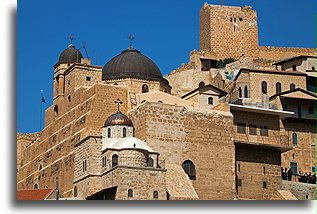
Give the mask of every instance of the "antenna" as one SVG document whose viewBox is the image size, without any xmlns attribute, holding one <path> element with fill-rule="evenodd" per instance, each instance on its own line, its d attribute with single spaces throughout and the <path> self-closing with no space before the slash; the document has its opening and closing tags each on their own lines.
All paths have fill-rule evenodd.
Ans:
<svg viewBox="0 0 317 214">
<path fill-rule="evenodd" d="M 83 47 L 85 51 L 87 58 L 90 59 L 88 55 L 88 52 L 87 52 L 85 44 L 87 44 L 84 40 L 83 43 L 84 44 Z"/>
</svg>

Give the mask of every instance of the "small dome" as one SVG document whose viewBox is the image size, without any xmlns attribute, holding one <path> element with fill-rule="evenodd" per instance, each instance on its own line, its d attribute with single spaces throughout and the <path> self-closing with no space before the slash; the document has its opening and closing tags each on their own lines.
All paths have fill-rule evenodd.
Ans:
<svg viewBox="0 0 317 214">
<path fill-rule="evenodd" d="M 82 58 L 84 58 L 79 50 L 77 50 L 73 44 L 70 44 L 67 49 L 66 49 L 60 54 L 59 58 L 58 63 L 71 63 L 76 62 L 80 63 Z"/>
<path fill-rule="evenodd" d="M 152 60 L 145 56 L 139 51 L 131 47 L 128 49 L 123 51 L 118 55 L 113 58 L 107 63 L 105 65 L 102 70 L 102 80 L 111 80 L 129 78 L 148 80 L 158 81 L 162 81 L 168 84 L 168 80 L 164 79 L 158 67 Z"/>
<path fill-rule="evenodd" d="M 154 151 L 143 141 L 137 138 L 133 137 L 126 137 L 113 144 L 110 148 L 113 149 L 140 149 L 145 150 L 149 152 L 154 153 Z"/>
<path fill-rule="evenodd" d="M 107 126 L 118 125 L 133 126 L 132 122 L 127 116 L 123 114 L 118 110 L 116 113 L 108 117 L 104 125 L 105 128 Z"/>
</svg>

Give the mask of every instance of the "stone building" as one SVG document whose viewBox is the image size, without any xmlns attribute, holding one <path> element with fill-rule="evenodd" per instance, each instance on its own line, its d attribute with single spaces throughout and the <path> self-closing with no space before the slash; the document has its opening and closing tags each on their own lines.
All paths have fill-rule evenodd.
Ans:
<svg viewBox="0 0 317 214">
<path fill-rule="evenodd" d="M 53 92 L 53 104 L 45 112 L 45 128 L 37 133 L 17 133 L 17 189 L 47 189 L 54 188 L 57 180 L 59 197 L 83 200 L 231 200 L 237 199 L 280 200 L 313 199 L 316 190 L 306 184 L 297 184 L 295 175 L 292 181 L 285 182 L 281 178 L 281 167 L 292 168 L 295 173 L 300 171 L 315 173 L 315 112 L 316 94 L 311 92 L 311 81 L 307 71 L 283 69 L 284 64 L 289 57 L 304 55 L 311 61 L 313 51 L 309 49 L 262 47 L 258 46 L 256 12 L 250 7 L 233 7 L 204 4 L 201 10 L 200 52 L 194 50 L 190 55 L 191 62 L 163 77 L 158 67 L 153 61 L 131 46 L 107 62 L 103 67 L 91 64 L 72 44 L 61 53 L 58 62 L 54 65 Z M 225 58 L 233 58 L 225 66 L 219 67 L 219 61 Z M 229 25 L 225 28 L 220 29 L 220 25 Z M 282 69 L 276 69 L 276 65 L 281 65 Z"/>
</svg>

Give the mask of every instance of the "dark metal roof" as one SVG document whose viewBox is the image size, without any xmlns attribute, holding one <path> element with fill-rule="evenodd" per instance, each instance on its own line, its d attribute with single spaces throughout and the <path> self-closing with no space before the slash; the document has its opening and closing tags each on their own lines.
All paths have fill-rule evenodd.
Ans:
<svg viewBox="0 0 317 214">
<path fill-rule="evenodd" d="M 102 70 L 102 80 L 111 80 L 129 78 L 142 79 L 147 80 L 162 81 L 168 84 L 168 81 L 162 77 L 162 75 L 159 69 L 155 63 L 150 59 L 142 54 L 141 52 L 130 47 L 129 49 L 123 51 L 118 55 L 113 58 L 107 63 L 105 65 Z"/>
<path fill-rule="evenodd" d="M 133 126 L 132 122 L 127 116 L 123 114 L 119 111 L 116 112 L 116 113 L 108 117 L 104 125 L 105 128 L 107 126 L 118 125 Z"/>
<path fill-rule="evenodd" d="M 76 49 L 74 45 L 72 44 L 70 44 L 67 49 L 66 49 L 60 54 L 59 58 L 58 63 L 69 63 L 78 62 L 80 63 L 83 57 L 80 51 Z"/>
</svg>

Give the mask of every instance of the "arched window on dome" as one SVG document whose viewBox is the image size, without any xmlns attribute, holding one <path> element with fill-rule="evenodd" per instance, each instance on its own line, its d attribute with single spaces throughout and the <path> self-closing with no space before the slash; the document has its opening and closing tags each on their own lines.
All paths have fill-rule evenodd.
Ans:
<svg viewBox="0 0 317 214">
<path fill-rule="evenodd" d="M 290 86 L 290 90 L 294 90 L 296 87 L 294 83 L 291 83 Z"/>
<path fill-rule="evenodd" d="M 112 167 L 114 167 L 118 165 L 118 155 L 114 154 L 112 157 Z"/>
<path fill-rule="evenodd" d="M 154 199 L 158 199 L 158 192 L 156 191 L 153 192 L 153 197 Z"/>
<path fill-rule="evenodd" d="M 38 184 L 36 184 L 38 183 L 34 184 L 34 188 L 32 189 L 38 189 Z"/>
<path fill-rule="evenodd" d="M 143 84 L 142 87 L 142 93 L 145 93 L 149 92 L 149 89 L 147 84 Z"/>
<path fill-rule="evenodd" d="M 262 92 L 263 94 L 267 94 L 267 82 L 265 81 L 264 80 L 261 84 Z"/>
<path fill-rule="evenodd" d="M 126 137 L 127 133 L 126 135 L 127 131 L 125 127 L 123 129 L 123 137 Z"/>
<path fill-rule="evenodd" d="M 108 138 L 111 138 L 111 128 L 108 128 L 107 130 L 108 134 Z"/>
<path fill-rule="evenodd" d="M 282 87 L 280 82 L 277 82 L 276 85 L 276 94 L 281 93 L 282 89 L 281 87 Z"/>
<path fill-rule="evenodd" d="M 193 162 L 189 160 L 186 160 L 182 163 L 182 167 L 185 172 L 188 176 L 190 180 L 195 180 L 196 178 L 195 166 Z"/>
<path fill-rule="evenodd" d="M 208 103 L 209 105 L 213 105 L 213 98 L 211 97 L 208 98 Z"/>
</svg>

